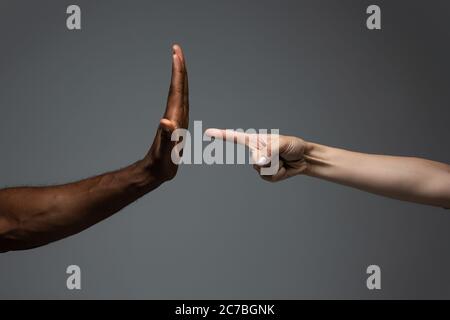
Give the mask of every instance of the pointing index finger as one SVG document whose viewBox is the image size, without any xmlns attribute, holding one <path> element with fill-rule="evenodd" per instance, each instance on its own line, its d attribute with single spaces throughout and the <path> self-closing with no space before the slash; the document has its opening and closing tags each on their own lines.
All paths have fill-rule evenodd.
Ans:
<svg viewBox="0 0 450 320">
<path fill-rule="evenodd" d="M 234 130 L 227 130 L 211 128 L 206 130 L 205 133 L 207 136 L 212 137 L 226 141 L 233 142 L 237 144 L 245 145 L 246 146 L 253 149 L 253 147 L 251 143 L 251 135 L 246 133 Z"/>
</svg>

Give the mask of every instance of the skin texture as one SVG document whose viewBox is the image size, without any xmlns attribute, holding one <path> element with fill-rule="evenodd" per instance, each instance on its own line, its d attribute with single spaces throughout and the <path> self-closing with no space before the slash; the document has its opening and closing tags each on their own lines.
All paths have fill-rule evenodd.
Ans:
<svg viewBox="0 0 450 320">
<path fill-rule="evenodd" d="M 171 160 L 170 153 L 177 141 L 171 141 L 171 133 L 178 128 L 188 129 L 189 116 L 188 80 L 184 56 L 182 50 L 177 44 L 172 47 L 172 75 L 165 113 L 159 124 L 152 146 L 144 158 L 125 168 L 81 181 L 64 185 L 44 187 L 25 187 L 0 190 L 0 252 L 28 249 L 44 245 L 77 233 L 107 218 L 152 190 L 175 177 L 178 167 Z"/>
<path fill-rule="evenodd" d="M 275 137 L 279 140 L 277 151 L 270 142 L 275 139 L 274 135 L 249 134 L 227 130 L 209 129 L 205 132 L 208 136 L 245 145 L 252 151 L 255 170 L 260 172 L 262 167 L 267 166 L 274 157 L 279 157 L 279 168 L 276 174 L 260 176 L 265 180 L 272 182 L 277 182 L 296 175 L 302 174 L 349 186 L 380 195 L 401 200 L 442 207 L 450 208 L 450 166 L 446 164 L 424 159 L 409 157 L 402 157 L 368 154 L 349 151 L 308 142 L 296 137 L 279 135 Z"/>
</svg>

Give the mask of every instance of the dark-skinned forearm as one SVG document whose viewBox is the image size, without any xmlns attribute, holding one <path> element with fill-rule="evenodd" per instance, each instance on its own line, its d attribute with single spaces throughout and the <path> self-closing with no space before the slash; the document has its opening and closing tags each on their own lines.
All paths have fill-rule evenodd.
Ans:
<svg viewBox="0 0 450 320">
<path fill-rule="evenodd" d="M 145 159 L 123 169 L 101 175 L 74 183 L 64 185 L 48 187 L 31 187 L 15 188 L 0 190 L 0 251 L 21 250 L 41 246 L 77 233 L 110 216 L 157 187 L 162 183 L 163 179 L 157 176 L 157 172 L 153 172 L 151 162 Z"/>
<path fill-rule="evenodd" d="M 175 177 L 178 166 L 171 161 L 171 152 L 176 142 L 171 140 L 171 134 L 177 128 L 187 129 L 189 116 L 189 95 L 187 71 L 183 53 L 179 45 L 173 45 L 172 50 L 172 74 L 170 88 L 165 112 L 150 148 L 144 159 L 123 169 L 73 183 L 64 185 L 47 187 L 28 187 L 0 190 L 0 252 L 33 248 L 58 240 L 77 233 L 110 216 L 157 187 L 162 183 Z"/>
</svg>

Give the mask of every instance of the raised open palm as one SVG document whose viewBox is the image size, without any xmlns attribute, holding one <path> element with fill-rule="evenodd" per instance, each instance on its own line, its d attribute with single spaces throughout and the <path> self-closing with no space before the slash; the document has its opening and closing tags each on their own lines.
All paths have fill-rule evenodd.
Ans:
<svg viewBox="0 0 450 320">
<path fill-rule="evenodd" d="M 177 142 L 171 140 L 171 135 L 174 130 L 180 128 L 187 129 L 189 121 L 189 97 L 188 78 L 185 60 L 181 47 L 174 44 L 172 59 L 172 75 L 167 102 L 166 109 L 163 118 L 162 118 L 153 143 L 147 157 L 151 162 L 151 167 L 154 175 L 160 177 L 164 180 L 169 180 L 175 177 L 178 167 L 171 159 L 171 152 Z"/>
</svg>

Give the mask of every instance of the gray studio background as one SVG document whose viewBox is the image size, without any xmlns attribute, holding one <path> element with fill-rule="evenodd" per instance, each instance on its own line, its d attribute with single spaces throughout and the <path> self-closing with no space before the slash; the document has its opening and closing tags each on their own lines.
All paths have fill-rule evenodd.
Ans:
<svg viewBox="0 0 450 320">
<path fill-rule="evenodd" d="M 145 155 L 164 109 L 170 75 L 171 43 L 178 42 L 184 47 L 190 74 L 191 100 L 191 120 L 202 120 L 205 127 L 244 128 L 279 128 L 281 133 L 301 136 L 307 140 L 366 152 L 419 156 L 450 163 L 449 18 L 449 1 L 137 1 L 0 1 L 0 186 L 63 184 L 125 166 Z M 75 236 L 35 250 L 0 255 L 0 298 L 91 298 L 208 299 L 389 298 L 450 298 L 450 213 L 442 209 L 391 200 L 306 177 L 297 177 L 275 185 L 261 180 L 250 166 L 213 166 L 184 166 L 175 180 L 159 188 L 111 218 Z M 382 31 L 368 31 L 365 26 L 365 9 L 374 2 L 382 8 Z M 66 30 L 66 7 L 75 3 L 82 7 L 82 30 L 73 32 Z M 366 266 L 377 263 L 382 269 L 382 291 L 369 291 L 366 287 Z M 66 290 L 66 266 L 77 263 L 82 269 L 82 291 Z"/>
</svg>

